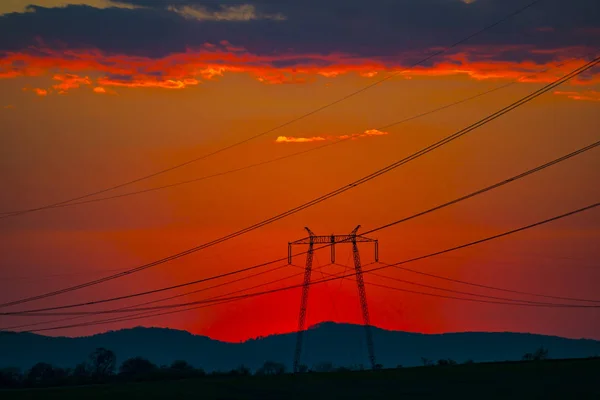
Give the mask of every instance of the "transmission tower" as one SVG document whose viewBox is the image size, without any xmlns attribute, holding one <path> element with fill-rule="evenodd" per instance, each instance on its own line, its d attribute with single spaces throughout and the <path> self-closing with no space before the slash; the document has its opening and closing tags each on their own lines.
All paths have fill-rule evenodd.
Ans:
<svg viewBox="0 0 600 400">
<path fill-rule="evenodd" d="M 288 263 L 292 265 L 292 247 L 295 245 L 308 245 L 299 317 L 296 344 L 293 367 L 295 373 L 299 372 L 299 366 L 302 349 L 303 337 L 305 329 L 306 314 L 308 301 L 309 288 L 311 284 L 311 279 L 314 245 L 317 244 L 329 244 L 331 247 L 331 263 L 335 263 L 335 244 L 351 244 L 352 248 L 356 278 L 366 337 L 368 353 L 372 369 L 376 369 L 374 350 L 366 292 L 363 278 L 363 274 L 359 252 L 357 243 L 362 242 L 374 243 L 374 247 L 375 261 L 378 261 L 378 240 L 356 234 L 361 225 L 358 225 L 350 234 L 321 236 L 315 235 L 309 228 L 305 228 L 309 235 L 308 237 L 304 238 L 288 243 Z"/>
</svg>

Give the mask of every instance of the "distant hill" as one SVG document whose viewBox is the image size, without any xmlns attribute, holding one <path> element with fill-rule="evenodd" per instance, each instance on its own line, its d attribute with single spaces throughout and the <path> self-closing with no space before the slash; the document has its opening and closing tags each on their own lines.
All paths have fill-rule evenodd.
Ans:
<svg viewBox="0 0 600 400">
<path fill-rule="evenodd" d="M 16 367 L 26 369 L 41 361 L 64 367 L 71 367 L 87 359 L 88 354 L 99 346 L 113 350 L 117 355 L 119 364 L 126 359 L 135 356 L 142 356 L 159 365 L 166 365 L 179 358 L 208 371 L 228 371 L 243 364 L 253 369 L 259 368 L 266 360 L 281 362 L 291 368 L 295 342 L 295 334 L 275 335 L 239 343 L 227 343 L 177 330 L 158 328 L 143 328 L 139 327 L 79 338 L 50 337 L 27 333 L 0 332 L 0 367 Z M 520 360 L 524 353 L 532 352 L 540 346 L 548 348 L 550 358 L 581 358 L 600 355 L 600 341 L 582 339 L 578 340 L 550 336 L 516 333 L 468 333 L 424 334 L 390 331 L 374 328 L 373 333 L 377 361 L 386 367 L 422 365 L 421 357 L 434 360 L 451 358 L 460 363 L 470 359 L 476 362 Z M 337 366 L 368 365 L 363 327 L 359 325 L 323 323 L 306 331 L 302 363 L 311 366 L 327 360 Z"/>
</svg>

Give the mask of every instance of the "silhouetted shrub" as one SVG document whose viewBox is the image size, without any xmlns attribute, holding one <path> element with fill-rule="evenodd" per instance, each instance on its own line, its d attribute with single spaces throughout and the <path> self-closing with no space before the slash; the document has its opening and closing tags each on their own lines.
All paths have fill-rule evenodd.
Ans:
<svg viewBox="0 0 600 400">
<path fill-rule="evenodd" d="M 299 364 L 301 365 L 298 365 L 297 370 L 298 373 L 307 373 L 308 371 L 308 366 L 303 364 Z"/>
<path fill-rule="evenodd" d="M 169 367 L 165 368 L 161 368 L 160 372 L 162 376 L 163 376 L 175 379 L 179 379 L 205 376 L 206 374 L 203 369 L 197 369 L 185 361 L 179 360 L 173 362 Z"/>
<path fill-rule="evenodd" d="M 270 361 L 266 361 L 263 366 L 258 369 L 256 373 L 258 375 L 280 375 L 285 373 L 285 365 L 278 363 Z"/>
<path fill-rule="evenodd" d="M 464 360 L 463 364 L 474 364 L 474 361 L 470 359 L 465 361 Z"/>
<path fill-rule="evenodd" d="M 433 364 L 433 363 L 430 359 L 423 357 L 421 357 L 421 361 L 423 364 L 423 366 L 432 366 Z"/>
<path fill-rule="evenodd" d="M 231 377 L 236 376 L 247 376 L 251 375 L 251 370 L 245 366 L 243 365 L 242 365 L 238 367 L 229 371 L 230 372 L 221 372 L 213 373 L 213 375 L 222 376 L 227 376 Z"/>
<path fill-rule="evenodd" d="M 375 370 L 379 370 L 383 369 L 383 365 L 381 364 L 375 364 L 374 369 Z"/>
<path fill-rule="evenodd" d="M 134 377 L 140 378 L 141 377 L 147 377 L 154 373 L 158 370 L 157 366 L 148 360 L 144 358 L 140 357 L 135 357 L 127 360 L 122 364 L 119 370 L 119 374 L 123 376 Z"/>
<path fill-rule="evenodd" d="M 22 382 L 23 378 L 20 370 L 16 368 L 4 368 L 0 370 L 0 387 L 9 388 L 14 388 L 20 386 Z"/>
<path fill-rule="evenodd" d="M 437 365 L 440 366 L 446 366 L 455 365 L 457 364 L 456 361 L 455 361 L 451 359 L 441 359 L 437 361 Z"/>
<path fill-rule="evenodd" d="M 194 367 L 187 362 L 182 360 L 177 360 L 172 363 L 170 367 L 171 370 L 178 371 L 187 372 L 194 371 Z"/>
<path fill-rule="evenodd" d="M 251 375 L 251 370 L 247 367 L 245 365 L 241 365 L 234 371 L 240 376 L 247 376 Z"/>
<path fill-rule="evenodd" d="M 548 357 L 548 349 L 544 348 L 545 347 L 540 347 L 533 353 L 527 353 L 523 355 L 522 360 L 527 361 L 535 361 L 546 360 Z"/>
<path fill-rule="evenodd" d="M 333 363 L 329 362 L 321 362 L 313 366 L 312 370 L 316 372 L 331 372 L 335 370 Z"/>
<path fill-rule="evenodd" d="M 351 370 L 356 371 L 364 371 L 364 366 L 363 364 L 360 364 L 356 365 L 351 365 L 350 368 Z"/>
</svg>

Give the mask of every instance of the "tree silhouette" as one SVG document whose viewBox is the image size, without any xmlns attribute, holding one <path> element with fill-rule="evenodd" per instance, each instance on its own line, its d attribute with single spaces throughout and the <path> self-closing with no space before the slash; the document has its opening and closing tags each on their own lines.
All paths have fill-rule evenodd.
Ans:
<svg viewBox="0 0 600 400">
<path fill-rule="evenodd" d="M 543 347 L 538 348 L 533 354 L 533 360 L 539 361 L 540 360 L 546 360 L 548 357 L 548 349 L 547 349 L 542 346 Z"/>
<path fill-rule="evenodd" d="M 78 363 L 72 373 L 73 377 L 80 378 L 84 378 L 89 376 L 90 374 L 89 369 L 85 363 Z"/>
<path fill-rule="evenodd" d="M 39 362 L 32 367 L 29 371 L 27 375 L 27 380 L 29 384 L 34 384 L 48 383 L 54 379 L 55 375 L 54 367 L 50 364 L 43 362 Z"/>
<path fill-rule="evenodd" d="M 103 348 L 98 348 L 90 354 L 90 371 L 92 376 L 97 377 L 107 377 L 113 375 L 115 372 L 117 359 L 115 353 L 110 350 Z"/>
<path fill-rule="evenodd" d="M 140 357 L 135 357 L 127 360 L 122 364 L 119 370 L 120 375 L 135 376 L 146 376 L 156 371 L 157 370 L 157 366 L 148 360 L 144 358 Z"/>
</svg>

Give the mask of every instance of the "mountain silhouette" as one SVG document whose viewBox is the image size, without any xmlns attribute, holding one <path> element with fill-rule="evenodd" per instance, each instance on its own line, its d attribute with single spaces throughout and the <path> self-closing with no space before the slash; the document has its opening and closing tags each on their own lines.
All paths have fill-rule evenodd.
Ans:
<svg viewBox="0 0 600 400">
<path fill-rule="evenodd" d="M 117 356 L 119 364 L 128 358 L 141 356 L 159 365 L 167 365 L 176 360 L 184 360 L 207 371 L 228 371 L 243 365 L 255 370 L 266 361 L 282 362 L 290 371 L 295 343 L 295 333 L 283 334 L 253 339 L 240 343 L 228 343 L 174 329 L 137 327 L 84 337 L 51 337 L 28 333 L 0 332 L 0 367 L 17 367 L 24 370 L 39 362 L 46 362 L 60 367 L 71 368 L 85 360 L 94 349 L 101 347 L 113 350 Z M 582 358 L 600 355 L 600 341 L 585 339 L 573 339 L 525 333 L 481 333 L 477 332 L 434 334 L 421 334 L 372 328 L 377 362 L 387 367 L 422 365 L 422 357 L 432 360 L 451 359 L 461 362 L 468 360 L 482 362 L 520 360 L 525 353 L 533 352 L 541 346 L 548 348 L 550 358 Z M 336 366 L 369 366 L 363 326 L 327 322 L 313 326 L 305 332 L 302 363 L 311 366 L 323 362 L 331 362 Z"/>
</svg>

